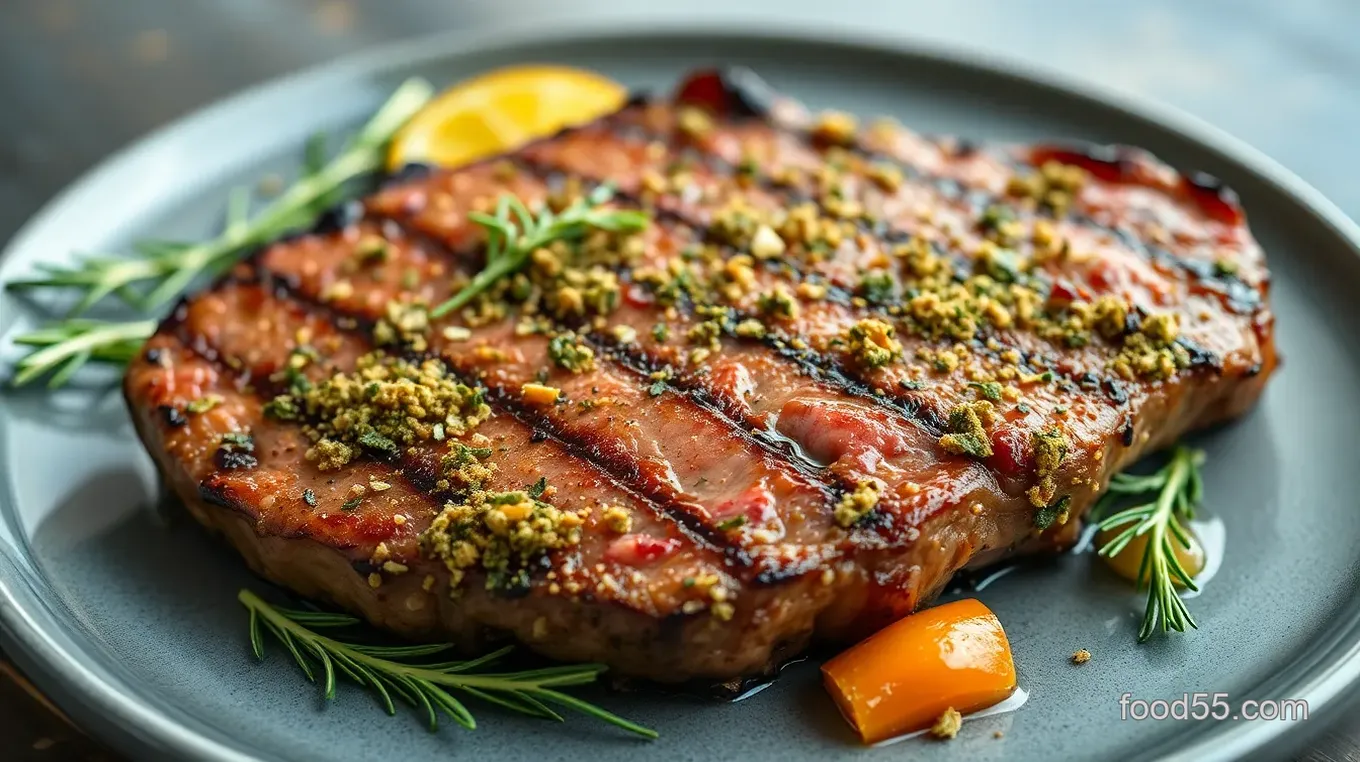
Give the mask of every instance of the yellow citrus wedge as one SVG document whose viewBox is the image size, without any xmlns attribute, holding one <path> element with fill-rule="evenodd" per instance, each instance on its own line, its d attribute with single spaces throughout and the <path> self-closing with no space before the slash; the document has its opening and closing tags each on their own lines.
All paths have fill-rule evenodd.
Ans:
<svg viewBox="0 0 1360 762">
<path fill-rule="evenodd" d="M 500 153 L 563 128 L 587 122 L 621 107 L 629 96 L 624 86 L 592 72 L 566 66 L 508 66 L 463 82 L 446 90 L 424 107 L 394 138 L 387 161 L 391 169 L 416 161 L 452 167 Z"/>
</svg>

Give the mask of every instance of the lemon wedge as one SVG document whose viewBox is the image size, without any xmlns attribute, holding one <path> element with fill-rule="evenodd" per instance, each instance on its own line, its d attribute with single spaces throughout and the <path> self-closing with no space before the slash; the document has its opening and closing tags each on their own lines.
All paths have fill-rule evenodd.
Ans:
<svg viewBox="0 0 1360 762">
<path fill-rule="evenodd" d="M 572 125 L 584 123 L 622 107 L 629 95 L 622 85 L 595 73 L 566 66 L 508 66 L 457 84 L 434 98 L 394 137 L 387 161 L 391 169 L 416 161 L 453 167 L 491 156 Z"/>
</svg>

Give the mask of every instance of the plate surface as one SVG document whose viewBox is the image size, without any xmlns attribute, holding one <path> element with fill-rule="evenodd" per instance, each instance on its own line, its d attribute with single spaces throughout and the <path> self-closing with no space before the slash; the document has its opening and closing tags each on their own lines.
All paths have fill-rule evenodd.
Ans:
<svg viewBox="0 0 1360 762">
<path fill-rule="evenodd" d="M 155 478 L 115 391 L 98 380 L 55 395 L 29 391 L 0 396 L 0 616 L 10 649 L 81 722 L 140 757 L 325 760 L 530 757 L 632 761 L 641 752 L 676 759 L 878 759 L 928 753 L 935 759 L 1165 758 L 1226 758 L 1266 749 L 1276 754 L 1320 722 L 1360 674 L 1360 514 L 1350 496 L 1360 454 L 1351 442 L 1360 425 L 1360 407 L 1345 402 L 1360 384 L 1360 310 L 1345 291 L 1360 275 L 1360 231 L 1315 192 L 1256 153 L 1185 117 L 1081 93 L 1011 69 L 829 33 L 562 29 L 429 40 L 403 45 L 250 91 L 153 135 L 105 164 L 56 200 L 15 239 L 0 261 L 0 281 L 76 251 L 121 251 L 135 237 L 203 236 L 219 223 L 227 189 L 273 172 L 292 172 L 306 134 L 356 125 L 406 76 L 418 73 L 441 85 L 514 61 L 550 61 L 595 68 L 635 87 L 669 88 L 686 68 L 715 62 L 747 64 L 808 105 L 895 116 L 915 129 L 993 140 L 1080 139 L 1141 145 L 1178 167 L 1208 170 L 1238 189 L 1275 274 L 1273 294 L 1285 364 L 1257 410 L 1232 426 L 1198 437 L 1207 451 L 1207 512 L 1225 521 L 1227 550 L 1221 569 L 1193 604 L 1200 631 L 1135 646 L 1142 600 L 1088 554 L 1067 555 L 1016 570 L 976 594 L 996 611 L 1010 634 L 1028 703 L 1016 712 L 967 722 L 958 740 L 926 749 L 922 740 L 882 749 L 859 748 L 822 690 L 813 664 L 796 665 L 768 690 L 734 705 L 653 693 L 591 694 L 609 707 L 659 729 L 663 738 L 648 747 L 582 717 L 559 727 L 478 708 L 482 726 L 472 734 L 450 725 L 432 736 L 411 715 L 386 718 L 363 692 L 346 686 L 328 707 L 277 650 L 260 666 L 251 661 L 235 590 L 255 582 L 238 559 L 177 512 L 157 508 Z M 1193 691 L 1225 692 L 1234 706 L 1246 699 L 1307 698 L 1314 716 L 1306 723 L 1121 721 L 1119 698 L 1172 699 Z M 9 293 L 0 297 L 0 334 L 28 328 L 36 312 Z M 1066 660 L 1076 648 L 1090 648 L 1095 659 L 1079 669 Z"/>
</svg>

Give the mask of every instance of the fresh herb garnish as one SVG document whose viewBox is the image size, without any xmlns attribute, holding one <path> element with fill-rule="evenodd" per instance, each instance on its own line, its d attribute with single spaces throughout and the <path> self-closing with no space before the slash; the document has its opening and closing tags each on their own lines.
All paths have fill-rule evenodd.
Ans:
<svg viewBox="0 0 1360 762">
<path fill-rule="evenodd" d="M 313 490 L 307 487 L 303 492 L 302 496 L 305 503 L 311 507 L 315 507 L 318 505 L 318 501 Z"/>
<path fill-rule="evenodd" d="M 650 396 L 657 397 L 664 393 L 667 387 L 667 384 L 665 380 L 657 380 L 648 387 L 648 392 Z"/>
<path fill-rule="evenodd" d="M 748 519 L 745 515 L 739 515 L 719 522 L 716 526 L 720 531 L 727 531 L 739 528 L 745 525 Z"/>
<path fill-rule="evenodd" d="M 396 455 L 399 449 L 396 443 L 391 439 L 375 431 L 367 431 L 358 437 L 357 442 L 362 446 L 370 450 L 389 455 Z"/>
<path fill-rule="evenodd" d="M 78 315 L 111 294 L 138 310 L 154 310 L 174 298 L 200 276 L 223 272 L 246 250 L 293 230 L 311 225 L 322 212 L 338 203 L 353 180 L 381 168 L 386 158 L 386 145 L 401 126 L 433 96 L 433 86 L 421 79 L 411 79 L 402 84 L 348 145 L 329 164 L 318 160 L 318 139 L 309 142 L 308 159 L 301 178 L 252 217 L 249 213 L 249 194 L 243 187 L 230 193 L 225 225 L 219 236 L 197 243 L 150 241 L 134 245 L 134 256 L 97 256 L 84 259 L 74 266 L 40 265 L 43 275 L 7 283 L 6 288 L 21 289 L 52 288 L 75 289 L 83 294 L 70 313 Z M 39 348 L 20 360 L 11 383 L 18 387 L 50 372 L 49 387 L 61 386 L 89 360 L 123 365 L 135 357 L 139 346 L 154 333 L 157 321 L 103 322 L 72 317 L 14 338 L 16 344 Z"/>
<path fill-rule="evenodd" d="M 517 272 L 526 265 L 532 252 L 556 241 L 572 241 L 581 239 L 590 231 L 596 229 L 612 232 L 631 232 L 643 229 L 650 220 L 644 211 L 619 209 L 603 210 L 596 208 L 612 199 L 613 187 L 604 183 L 557 214 L 545 206 L 536 215 L 520 199 L 512 195 L 501 195 L 494 215 L 470 211 L 468 218 L 487 229 L 486 265 L 468 284 L 452 297 L 431 310 L 431 317 L 437 318 L 461 307 L 505 277 Z"/>
<path fill-rule="evenodd" d="M 209 394 L 186 403 L 186 411 L 195 414 L 200 414 L 208 411 L 224 401 L 224 398 L 216 394 Z"/>
<path fill-rule="evenodd" d="M 1066 523 L 1064 518 L 1069 511 L 1071 500 L 1071 495 L 1064 495 L 1052 503 L 1041 508 L 1036 514 L 1034 520 L 1034 526 L 1040 530 L 1047 530 L 1055 523 Z"/>
<path fill-rule="evenodd" d="M 1145 476 L 1118 474 L 1112 479 L 1103 503 L 1116 501 L 1123 496 L 1156 494 L 1154 501 L 1129 507 L 1100 521 L 1098 528 L 1103 531 L 1123 526 L 1127 527 L 1098 551 L 1104 557 L 1115 557 L 1137 537 L 1147 535 L 1147 540 L 1136 583 L 1139 590 L 1148 589 L 1148 600 L 1138 638 L 1139 642 L 1146 641 L 1156 630 L 1184 632 L 1186 627 L 1197 628 L 1196 624 L 1176 590 L 1177 581 L 1193 592 L 1198 588 L 1177 557 L 1173 542 L 1189 550 L 1192 541 L 1183 522 L 1193 518 L 1195 508 L 1202 496 L 1202 480 L 1199 468 L 1204 458 L 1203 452 L 1179 445 L 1173 449 L 1169 462 L 1155 473 Z"/>
<path fill-rule="evenodd" d="M 454 693 L 460 693 L 526 715 L 563 722 L 563 717 L 548 705 L 555 704 L 598 719 L 642 737 L 654 740 L 658 733 L 556 689 L 592 683 L 607 667 L 596 664 L 566 665 L 514 672 L 483 672 L 512 650 L 509 646 L 475 659 L 431 662 L 427 658 L 451 649 L 451 644 L 381 646 L 329 637 L 316 631 L 356 628 L 361 621 L 349 615 L 286 609 L 271 605 L 244 588 L 238 594 L 238 601 L 248 609 L 251 648 L 257 660 L 264 658 L 264 632 L 269 632 L 285 646 L 308 679 L 316 683 L 319 676 L 326 700 L 335 698 L 337 678 L 341 674 L 373 692 L 388 715 L 396 715 L 395 695 L 422 714 L 430 731 L 436 731 L 441 713 L 469 730 L 477 727 L 473 716 Z"/>
<path fill-rule="evenodd" d="M 1002 398 L 1002 384 L 994 382 L 969 382 L 967 387 L 977 389 L 982 397 L 989 401 L 996 402 L 1000 402 Z"/>
<path fill-rule="evenodd" d="M 548 485 L 547 478 L 543 475 L 532 485 L 527 488 L 527 492 L 530 497 L 536 500 L 541 499 L 547 489 Z"/>
<path fill-rule="evenodd" d="M 345 501 L 341 507 L 343 511 L 349 512 L 357 509 L 362 504 L 363 496 L 356 496 Z"/>
<path fill-rule="evenodd" d="M 73 318 L 15 337 L 14 344 L 37 348 L 18 361 L 11 383 L 15 388 L 51 372 L 48 388 L 59 387 L 66 383 L 74 373 L 89 361 L 124 364 L 135 358 L 144 342 L 155 332 L 157 321 L 151 320 L 118 323 Z"/>
</svg>

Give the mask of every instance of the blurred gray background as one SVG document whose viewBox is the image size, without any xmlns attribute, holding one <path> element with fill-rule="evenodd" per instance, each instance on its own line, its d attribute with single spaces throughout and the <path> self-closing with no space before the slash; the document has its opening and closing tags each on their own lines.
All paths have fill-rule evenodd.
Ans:
<svg viewBox="0 0 1360 762">
<path fill-rule="evenodd" d="M 602 15 L 656 19 L 732 19 L 839 25 L 996 55 L 1175 105 L 1247 141 L 1302 176 L 1354 217 L 1360 217 L 1360 44 L 1360 3 L 1353 0 L 1153 0 L 1114 2 L 1091 0 L 779 0 L 654 0 L 650 2 L 551 0 L 0 0 L 0 242 L 6 241 L 43 203 L 102 158 L 166 122 L 246 86 L 385 42 L 445 29 L 507 24 L 526 17 L 583 20 Z M 104 752 L 66 727 L 22 688 L 22 677 L 0 682 L 0 759 L 106 759 Z M 1306 754 L 1308 759 L 1360 760 L 1360 714 L 1339 724 Z"/>
</svg>

